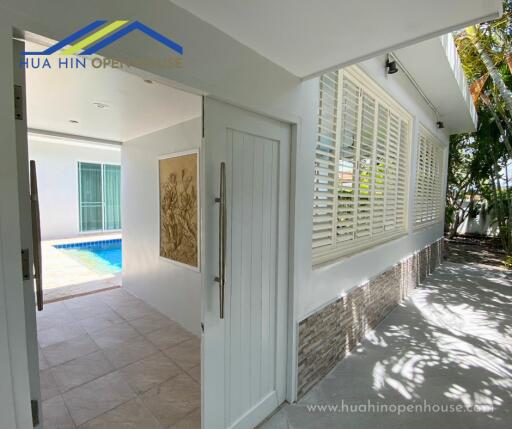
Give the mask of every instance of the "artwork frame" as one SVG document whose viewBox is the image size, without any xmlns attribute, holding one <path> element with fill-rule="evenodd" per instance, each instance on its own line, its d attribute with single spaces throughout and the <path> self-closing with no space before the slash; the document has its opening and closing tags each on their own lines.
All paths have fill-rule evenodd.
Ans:
<svg viewBox="0 0 512 429">
<path fill-rule="evenodd" d="M 201 272 L 201 221 L 200 198 L 200 179 L 199 175 L 200 163 L 200 156 L 199 149 L 192 149 L 159 156 L 157 162 L 157 175 L 158 197 L 157 201 L 158 209 L 158 255 L 160 260 L 186 268 L 197 272 Z M 176 227 L 176 222 L 173 221 L 169 222 L 170 217 L 174 219 L 175 216 L 169 211 L 172 207 L 169 202 L 169 197 L 166 193 L 165 186 L 169 186 L 169 182 L 164 179 L 173 173 L 177 182 L 177 186 L 183 191 L 183 184 L 182 179 L 185 173 L 176 170 L 176 166 L 186 164 L 187 168 L 191 168 L 193 162 L 194 170 L 190 176 L 192 176 L 192 184 L 195 185 L 195 194 L 192 200 L 189 194 L 187 197 L 188 204 L 193 200 L 195 204 L 194 224 L 196 236 L 194 243 L 195 253 L 195 264 L 192 264 L 188 257 L 179 257 L 179 249 L 169 250 L 171 233 L 169 231 L 169 223 Z M 190 217 L 188 214 L 181 220 L 186 221 Z M 188 234 L 186 240 L 192 239 Z M 187 232 L 191 226 L 189 222 Z"/>
</svg>

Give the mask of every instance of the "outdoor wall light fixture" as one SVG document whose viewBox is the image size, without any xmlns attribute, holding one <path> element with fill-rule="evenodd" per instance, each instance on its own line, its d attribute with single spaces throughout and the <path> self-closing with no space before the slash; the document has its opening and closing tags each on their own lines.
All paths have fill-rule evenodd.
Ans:
<svg viewBox="0 0 512 429">
<path fill-rule="evenodd" d="M 438 121 L 436 124 L 438 129 L 443 129 L 444 127 L 444 123 L 442 121 Z"/>
<path fill-rule="evenodd" d="M 386 61 L 387 74 L 394 74 L 398 72 L 399 71 L 395 60 L 390 60 L 389 56 Z"/>
</svg>

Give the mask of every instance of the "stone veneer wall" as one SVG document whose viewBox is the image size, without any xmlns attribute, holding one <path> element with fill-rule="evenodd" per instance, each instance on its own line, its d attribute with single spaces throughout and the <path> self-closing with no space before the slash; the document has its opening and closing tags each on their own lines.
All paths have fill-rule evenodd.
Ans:
<svg viewBox="0 0 512 429">
<path fill-rule="evenodd" d="M 376 327 L 392 309 L 396 306 L 442 262 L 443 254 L 443 238 L 388 269 L 361 286 L 353 288 L 345 295 L 325 306 L 299 323 L 298 378 L 298 398 L 300 398 L 329 372 L 368 332 Z"/>
</svg>

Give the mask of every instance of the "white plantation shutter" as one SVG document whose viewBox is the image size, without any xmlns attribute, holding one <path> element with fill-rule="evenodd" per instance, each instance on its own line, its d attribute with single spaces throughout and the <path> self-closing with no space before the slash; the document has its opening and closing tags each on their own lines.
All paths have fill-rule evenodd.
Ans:
<svg viewBox="0 0 512 429">
<path fill-rule="evenodd" d="M 411 116 L 356 68 L 352 67 L 346 70 L 328 73 L 320 78 L 320 104 L 314 181 L 313 236 L 314 263 L 322 262 L 355 252 L 403 234 L 406 230 L 406 216 Z"/>
<path fill-rule="evenodd" d="M 420 227 L 440 221 L 443 201 L 443 193 L 442 184 L 444 156 L 444 151 L 439 141 L 422 126 L 420 128 L 418 149 L 416 179 L 414 223 L 416 227 Z"/>
<path fill-rule="evenodd" d="M 314 203 L 313 212 L 314 216 L 313 227 L 313 247 L 315 248 L 333 244 L 333 238 L 335 207 L 335 194 L 336 144 L 338 136 L 338 71 L 323 75 L 320 80 L 320 94 L 319 117 L 317 139 L 314 184 Z"/>
</svg>

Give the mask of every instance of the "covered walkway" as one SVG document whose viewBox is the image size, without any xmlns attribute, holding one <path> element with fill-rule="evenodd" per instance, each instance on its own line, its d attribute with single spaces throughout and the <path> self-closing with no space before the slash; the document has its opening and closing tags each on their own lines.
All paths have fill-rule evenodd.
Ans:
<svg viewBox="0 0 512 429">
<path fill-rule="evenodd" d="M 383 428 L 445 429 L 494 428 L 512 428 L 512 277 L 509 272 L 496 267 L 447 262 L 438 269 L 408 300 L 393 311 L 377 329 L 297 404 L 285 406 L 262 426 L 266 429 L 280 428 Z"/>
</svg>

